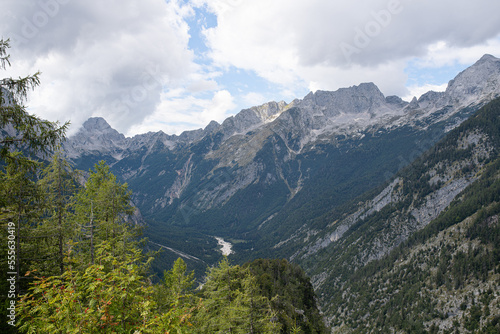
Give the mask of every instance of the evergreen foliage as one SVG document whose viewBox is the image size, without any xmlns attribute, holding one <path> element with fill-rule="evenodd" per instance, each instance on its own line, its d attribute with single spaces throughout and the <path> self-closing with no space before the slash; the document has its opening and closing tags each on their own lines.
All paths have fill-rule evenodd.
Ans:
<svg viewBox="0 0 500 334">
<path fill-rule="evenodd" d="M 282 333 L 323 333 L 312 328 L 323 328 L 321 324 L 313 324 L 317 320 L 321 322 L 310 283 L 301 270 L 285 261 L 277 261 L 278 268 L 274 272 L 279 278 L 272 296 L 264 291 L 262 275 L 269 267 L 254 264 L 243 266 L 231 266 L 226 258 L 208 271 L 206 282 L 198 295 L 193 291 L 194 273 L 188 273 L 185 262 L 178 258 L 171 270 L 164 272 L 162 283 L 152 285 L 148 275 L 152 257 L 144 254 L 137 238 L 138 230 L 126 222 L 126 216 L 132 212 L 129 200 L 130 194 L 126 184 L 120 184 L 104 162 L 98 162 L 91 171 L 84 187 L 78 187 L 70 167 L 58 154 L 39 174 L 14 159 L 5 167 L 5 180 L 0 188 L 4 201 L 2 205 L 10 220 L 19 217 L 36 223 L 25 224 L 26 241 L 22 243 L 23 249 L 30 249 L 45 257 L 23 262 L 20 272 L 26 272 L 26 283 L 17 306 L 19 331 L 27 333 L 157 333 L 161 332 L 180 333 L 278 333 L 283 326 Z M 64 259 L 60 259 L 61 249 L 65 254 Z"/>
<path fill-rule="evenodd" d="M 194 323 L 200 333 L 278 333 L 280 325 L 277 321 L 275 313 L 271 306 L 269 299 L 260 294 L 255 277 L 251 274 L 249 270 L 239 266 L 231 266 L 226 256 L 216 267 L 211 267 L 207 273 L 207 279 L 201 291 L 202 301 L 201 307 L 194 317 Z"/>
<path fill-rule="evenodd" d="M 281 333 L 290 333 L 295 331 L 297 333 L 329 333 L 323 321 L 322 316 L 318 311 L 315 294 L 309 278 L 305 273 L 297 264 L 291 263 L 283 259 L 257 259 L 242 266 L 247 267 L 256 278 L 260 294 L 264 296 L 271 301 L 271 305 L 277 314 L 278 320 L 281 324 Z"/>
<path fill-rule="evenodd" d="M 46 121 L 28 113 L 23 103 L 27 100 L 29 92 L 40 84 L 39 73 L 21 78 L 0 78 L 0 228 L 1 240 L 7 240 L 8 232 L 7 226 L 15 225 L 15 233 L 10 236 L 15 236 L 15 270 L 10 270 L 16 273 L 16 293 L 26 291 L 28 280 L 21 280 L 20 272 L 28 270 L 31 265 L 39 264 L 41 268 L 46 266 L 51 255 L 45 252 L 47 239 L 40 228 L 41 222 L 40 218 L 43 208 L 43 193 L 36 181 L 41 165 L 18 151 L 23 151 L 32 155 L 52 152 L 63 139 L 69 122 L 61 126 L 57 123 Z M 7 271 L 3 270 L 0 275 L 0 286 L 2 300 L 0 314 L 2 321 L 0 327 L 4 333 L 16 332 L 11 326 L 7 326 L 7 283 L 6 278 Z M 4 70 L 11 64 L 8 52 L 9 46 L 9 40 L 0 39 L 0 70 Z M 1 268 L 7 268 L 8 252 L 14 250 L 7 248 L 7 242 L 0 245 Z"/>
<path fill-rule="evenodd" d="M 8 156 L 11 149 L 21 147 L 26 149 L 32 153 L 49 153 L 63 139 L 69 123 L 60 126 L 57 122 L 46 121 L 28 113 L 25 106 L 22 103 L 27 99 L 29 91 L 35 89 L 40 83 L 40 72 L 21 78 L 16 79 L 12 78 L 6 78 L 0 79 L 0 129 L 11 127 L 12 129 L 16 131 L 16 135 L 10 135 L 6 134 L 0 141 L 0 158 L 3 160 Z M 5 70 L 7 66 L 10 66 L 10 57 L 7 50 L 10 47 L 9 40 L 0 39 L 0 69 Z"/>
<path fill-rule="evenodd" d="M 357 241 L 344 243 L 349 246 L 338 255 L 339 265 L 335 266 L 337 282 L 321 290 L 330 297 L 328 313 L 334 332 L 370 333 L 381 332 L 427 333 L 447 333 L 460 332 L 495 333 L 500 330 L 498 318 L 500 297 L 498 293 L 498 275 L 500 271 L 499 226 L 498 221 L 500 197 L 500 160 L 499 156 L 500 100 L 495 100 L 483 108 L 473 117 L 451 132 L 436 146 L 399 173 L 399 202 L 387 206 L 356 224 L 346 233 L 347 239 Z M 356 260 L 359 256 L 377 236 L 390 233 L 391 225 L 398 220 L 408 219 L 403 213 L 424 201 L 425 196 L 435 191 L 429 177 L 429 170 L 436 169 L 439 176 L 445 173 L 434 166 L 467 166 L 471 168 L 452 169 L 455 177 L 469 177 L 475 180 L 435 219 L 422 229 L 410 235 L 408 239 L 382 258 L 356 267 L 349 266 L 349 261 L 359 264 Z M 463 145 L 465 138 L 482 134 L 482 143 Z M 482 159 L 478 153 L 488 152 L 488 158 Z"/>
<path fill-rule="evenodd" d="M 155 285 L 154 298 L 158 306 L 160 312 L 168 312 L 171 308 L 184 309 L 186 313 L 197 306 L 198 300 L 193 293 L 194 281 L 194 272 L 188 273 L 186 263 L 179 257 L 174 263 L 172 269 L 163 272 L 163 279 L 159 284 Z"/>
<path fill-rule="evenodd" d="M 0 218 L 2 237 L 6 236 L 6 226 L 11 223 L 16 225 L 17 273 L 28 273 L 18 280 L 18 328 L 23 333 L 329 333 L 319 312 L 312 284 L 300 267 L 285 260 L 257 260 L 241 265 L 231 265 L 226 257 L 207 271 L 205 282 L 199 291 L 194 290 L 194 275 L 181 258 L 177 259 L 170 270 L 164 270 L 161 282 L 154 285 L 150 279 L 152 256 L 144 253 L 139 238 L 140 230 L 128 222 L 127 217 L 133 212 L 127 183 L 122 185 L 103 160 L 94 165 L 84 186 L 79 186 L 71 166 L 57 153 L 46 167 L 15 150 L 36 154 L 52 152 L 63 137 L 67 124 L 61 127 L 28 114 L 22 104 L 29 91 L 40 83 L 38 74 L 17 80 L 9 78 L 0 81 L 0 128 L 13 128 L 17 135 L 3 134 L 0 150 Z M 327 314 L 336 332 L 369 333 L 443 333 L 462 332 L 495 333 L 500 331 L 500 296 L 498 292 L 500 268 L 500 157 L 500 99 L 489 104 L 468 121 L 449 133 L 442 141 L 399 173 L 395 192 L 399 199 L 368 214 L 349 227 L 341 241 L 308 257 L 294 257 L 319 277 L 327 272 L 333 280 L 319 283 Z M 357 194 L 381 184 L 385 176 L 374 174 L 387 158 L 397 161 L 397 157 L 408 145 L 392 133 L 386 133 L 387 145 L 395 145 L 395 151 L 384 157 L 378 156 L 377 140 L 367 137 L 360 147 L 351 147 L 348 141 L 334 149 L 329 146 L 307 163 L 320 163 L 323 175 L 310 175 L 313 181 L 276 216 L 280 226 L 274 231 L 268 226 L 248 238 L 261 237 L 260 246 L 272 244 L 283 231 L 293 231 L 308 224 L 316 229 L 311 237 L 353 212 L 357 202 L 370 198 L 373 192 L 356 198 Z M 270 175 L 278 171 L 285 180 L 272 188 L 263 184 L 252 184 L 231 198 L 224 209 L 214 209 L 207 214 L 199 210 L 196 186 L 190 184 L 184 204 L 192 211 L 188 213 L 168 208 L 156 217 L 174 217 L 172 230 L 176 233 L 189 224 L 194 235 L 203 222 L 216 231 L 231 227 L 231 233 L 241 233 L 256 228 L 257 224 L 284 204 L 290 185 L 299 183 L 298 171 L 304 158 L 279 166 L 273 165 L 286 146 L 278 135 L 270 139 L 256 157 Z M 426 226 L 410 226 L 416 219 L 411 213 L 453 178 L 474 180 L 440 215 Z M 211 171 L 217 161 L 202 162 L 200 157 L 222 139 L 216 136 L 206 138 L 191 147 L 198 170 L 196 184 L 211 190 L 215 185 L 203 179 L 204 171 Z M 0 40 L 0 68 L 9 66 L 8 41 Z M 174 182 L 176 171 L 193 156 L 186 154 L 181 164 L 169 160 L 169 182 Z M 384 243 L 390 253 L 382 257 L 371 246 Z M 472 134 L 482 133 L 481 143 L 463 143 Z M 340 159 L 349 152 L 352 164 L 339 169 Z M 160 192 L 162 187 L 153 178 L 139 187 L 153 187 Z M 390 234 L 406 223 L 406 236 Z M 368 156 L 371 172 L 358 168 Z M 281 251 L 287 253 L 302 246 L 298 243 Z M 231 170 L 220 169 L 214 172 L 231 176 Z M 7 250 L 3 244 L 0 250 L 5 262 Z M 169 231 L 163 233 L 173 240 L 177 235 Z M 289 133 L 290 146 L 298 145 Z M 250 197 L 259 199 L 249 204 L 244 202 Z M 189 245 L 199 251 L 206 245 Z M 408 142 L 419 136 L 411 133 Z M 245 204 L 249 212 L 239 212 Z M 151 161 L 157 168 L 162 162 Z M 479 145 L 482 150 L 479 155 L 475 150 Z M 200 233 L 199 240 L 209 238 Z M 262 212 L 256 221 L 255 212 Z"/>
<path fill-rule="evenodd" d="M 46 252 L 52 256 L 50 265 L 58 267 L 59 274 L 64 273 L 64 255 L 66 251 L 65 246 L 68 240 L 73 237 L 72 231 L 74 230 L 71 220 L 73 212 L 74 196 L 78 188 L 76 180 L 78 176 L 72 169 L 69 163 L 63 159 L 59 151 L 52 158 L 51 162 L 44 168 L 40 174 L 38 184 L 43 194 L 43 223 L 39 229 L 41 235 L 45 235 L 45 241 L 48 247 Z M 48 275 L 58 272 L 51 269 L 47 274 Z M 38 268 L 38 274 L 42 275 L 40 268 Z"/>
<path fill-rule="evenodd" d="M 75 237 L 79 240 L 77 254 L 87 258 L 84 262 L 94 264 L 94 249 L 95 245 L 104 240 L 115 242 L 114 253 L 117 257 L 122 253 L 126 253 L 126 248 L 140 233 L 139 228 L 127 223 L 125 217 L 133 213 L 130 203 L 130 193 L 126 184 L 121 184 L 111 172 L 109 168 L 104 161 L 100 161 L 90 172 L 90 175 L 84 187 L 80 188 L 75 197 L 74 212 L 75 229 L 77 230 Z"/>
<path fill-rule="evenodd" d="M 181 327 L 186 326 L 189 316 L 183 309 L 173 307 L 162 313 L 158 312 L 157 304 L 153 300 L 153 288 L 141 274 L 147 264 L 142 261 L 141 249 L 131 248 L 119 261 L 114 255 L 113 244 L 105 240 L 96 247 L 96 263 L 89 266 L 84 270 L 75 270 L 70 266 L 62 275 L 46 278 L 42 277 L 35 281 L 31 293 L 23 296 L 20 302 L 19 311 L 21 318 L 19 322 L 19 328 L 22 332 L 31 333 L 148 333 L 159 333 L 163 332 L 182 333 Z"/>
</svg>

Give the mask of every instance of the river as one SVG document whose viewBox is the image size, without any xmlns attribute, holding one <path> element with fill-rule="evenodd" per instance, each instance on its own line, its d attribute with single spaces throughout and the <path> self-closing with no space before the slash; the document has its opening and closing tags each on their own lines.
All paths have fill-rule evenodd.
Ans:
<svg viewBox="0 0 500 334">
<path fill-rule="evenodd" d="M 227 256 L 233 253 L 232 249 L 232 245 L 231 243 L 226 241 L 223 238 L 217 237 L 214 238 L 218 241 L 218 243 L 221 247 L 221 251 L 224 256 Z"/>
</svg>

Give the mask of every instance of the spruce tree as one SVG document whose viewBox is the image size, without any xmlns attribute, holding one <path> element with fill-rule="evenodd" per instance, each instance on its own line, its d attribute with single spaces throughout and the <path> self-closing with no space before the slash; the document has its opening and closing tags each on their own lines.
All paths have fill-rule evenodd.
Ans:
<svg viewBox="0 0 500 334">
<path fill-rule="evenodd" d="M 161 312 L 167 312 L 175 308 L 193 308 L 197 304 L 193 294 L 194 276 L 194 272 L 188 273 L 186 263 L 179 257 L 174 263 L 172 269 L 164 272 L 162 281 L 155 286 L 155 299 Z"/>
<path fill-rule="evenodd" d="M 248 270 L 238 266 L 231 266 L 225 256 L 218 266 L 210 268 L 207 274 L 207 280 L 202 289 L 202 304 L 193 321 L 199 333 L 280 333 L 280 326 L 270 304 L 268 299 L 259 294 L 256 280 Z"/>
<path fill-rule="evenodd" d="M 127 249 L 131 245 L 136 245 L 138 236 L 140 232 L 140 228 L 132 225 L 127 221 L 127 217 L 133 213 L 133 209 L 130 203 L 130 192 L 126 184 L 121 184 L 111 172 L 109 167 L 104 161 L 100 161 L 91 171 L 85 186 L 81 188 L 76 195 L 73 218 L 75 227 L 78 231 L 76 237 L 78 241 L 78 255 L 87 258 L 86 262 L 93 265 L 96 245 L 105 240 L 114 243 L 114 255 L 118 257 L 125 253 Z"/>
<path fill-rule="evenodd" d="M 12 78 L 6 78 L 0 79 L 0 129 L 5 130 L 0 141 L 0 160 L 4 160 L 10 153 L 12 149 L 18 148 L 22 148 L 33 154 L 40 153 L 48 153 L 56 147 L 64 138 L 69 122 L 59 126 L 59 122 L 52 122 L 44 120 L 27 112 L 26 107 L 23 103 L 27 100 L 29 91 L 35 89 L 40 83 L 40 78 L 41 72 L 16 79 Z M 0 39 L 0 69 L 5 70 L 10 64 L 10 56 L 7 51 L 10 46 L 8 40 Z"/>
<path fill-rule="evenodd" d="M 38 238 L 32 234 L 29 228 L 37 225 L 41 222 L 36 217 L 39 213 L 40 192 L 34 181 L 39 167 L 37 162 L 16 151 L 20 150 L 31 155 L 49 153 L 62 141 L 69 123 L 60 126 L 57 122 L 46 121 L 28 113 L 24 103 L 27 99 L 29 91 L 35 89 L 40 83 L 40 72 L 21 78 L 0 78 L 0 205 L 0 214 L 1 240 L 7 240 L 7 226 L 15 225 L 16 252 L 15 257 L 15 268 L 17 276 L 16 294 L 25 289 L 24 281 L 20 282 L 21 275 L 34 259 Z M 6 306 L 8 302 L 5 283 L 7 278 L 5 269 L 0 275 L 0 295 L 2 299 L 0 315 L 1 319 L 0 330 L 4 333 L 16 332 L 12 326 L 6 326 Z M 9 40 L 0 39 L 0 70 L 4 70 L 10 65 Z M 1 267 L 7 269 L 7 245 L 3 243 L 0 247 Z"/>
<path fill-rule="evenodd" d="M 75 231 L 75 227 L 70 221 L 73 210 L 74 198 L 78 185 L 76 180 L 77 174 L 72 169 L 70 165 L 62 156 L 58 151 L 52 158 L 51 162 L 43 169 L 40 179 L 38 183 L 44 194 L 44 209 L 43 222 L 39 228 L 46 237 L 47 247 L 46 252 L 50 254 L 54 257 L 52 264 L 55 268 L 53 269 L 51 274 L 62 274 L 64 271 L 64 257 L 68 240 L 74 236 Z"/>
<path fill-rule="evenodd" d="M 8 163 L 4 167 L 4 171 L 0 173 L 0 194 L 1 212 L 0 216 L 2 228 L 2 240 L 7 240 L 7 225 L 12 224 L 15 226 L 15 253 L 16 259 L 15 268 L 9 266 L 11 272 L 16 272 L 17 291 L 25 290 L 26 285 L 21 283 L 21 279 L 32 263 L 43 259 L 43 255 L 40 257 L 38 250 L 38 236 L 33 231 L 40 224 L 40 220 L 42 204 L 42 194 L 39 187 L 34 180 L 36 176 L 36 164 L 29 164 L 21 163 L 22 159 L 19 152 L 10 154 L 6 161 Z M 2 251 L 6 252 L 6 243 L 1 243 Z M 8 257 L 4 256 L 2 261 Z"/>
</svg>

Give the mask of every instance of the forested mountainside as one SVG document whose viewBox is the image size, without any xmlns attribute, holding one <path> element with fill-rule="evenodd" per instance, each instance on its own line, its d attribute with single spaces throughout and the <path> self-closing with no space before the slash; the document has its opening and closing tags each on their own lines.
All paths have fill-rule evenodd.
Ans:
<svg viewBox="0 0 500 334">
<path fill-rule="evenodd" d="M 180 255 L 201 276 L 206 266 L 217 262 L 221 257 L 215 236 L 224 238 L 233 244 L 232 260 L 241 263 L 258 258 L 286 258 L 300 265 L 310 275 L 322 309 L 333 328 L 362 330 L 364 325 L 373 325 L 367 312 L 362 316 L 367 322 L 357 324 L 355 305 L 361 305 L 362 301 L 345 302 L 347 284 L 369 264 L 382 259 L 402 247 L 421 231 L 428 231 L 461 197 L 465 190 L 477 183 L 496 157 L 498 145 L 497 101 L 478 111 L 500 95 L 500 60 L 487 55 L 451 80 L 445 93 L 430 92 L 408 103 L 396 97 L 384 97 L 374 84 L 364 84 L 332 92 L 317 92 L 290 103 L 271 103 L 245 110 L 221 124 L 213 122 L 204 129 L 171 136 L 161 132 L 126 138 L 113 129 L 101 118 L 90 119 L 76 136 L 69 139 L 65 146 L 67 157 L 82 169 L 101 159 L 107 160 L 112 169 L 133 191 L 132 201 L 140 210 L 147 227 L 144 232 L 150 238 L 149 249 L 165 249 L 155 268 L 167 267 Z M 431 322 L 421 328 L 430 329 Z M 344 304 L 340 309 L 339 295 Z"/>
<path fill-rule="evenodd" d="M 146 253 L 140 235 L 141 226 L 129 219 L 134 210 L 130 203 L 131 192 L 111 171 L 104 161 L 100 161 L 82 177 L 62 156 L 59 150 L 68 125 L 44 120 L 30 114 L 22 103 L 26 99 L 28 90 L 36 87 L 39 81 L 38 73 L 19 79 L 0 79 L 0 240 L 1 266 L 4 270 L 0 274 L 0 332 L 5 333 L 207 333 L 328 333 L 327 329 L 319 312 L 311 283 L 303 270 L 285 260 L 259 260 L 242 266 L 230 264 L 227 258 L 208 268 L 202 285 L 195 285 L 193 272 L 188 272 L 185 262 L 180 258 L 164 268 L 160 282 L 154 282 L 151 263 L 158 253 Z M 0 71 L 10 65 L 8 54 L 9 40 L 0 39 Z"/>
<path fill-rule="evenodd" d="M 399 173 L 381 192 L 367 200 L 361 201 L 346 211 L 334 210 L 329 215 L 329 224 L 295 237 L 299 240 L 307 234 L 311 239 L 308 245 L 293 255 L 293 259 L 313 274 L 313 281 L 325 313 L 336 332 L 344 332 L 348 329 L 361 333 L 402 331 L 412 333 L 436 332 L 443 333 L 474 331 L 492 333 L 500 330 L 500 227 L 498 220 L 500 197 L 500 100 L 497 99 L 486 106 L 470 119 L 452 131 L 436 145 Z"/>
<path fill-rule="evenodd" d="M 111 128 L 102 118 L 91 118 L 74 137 L 69 138 L 64 147 L 67 156 L 79 169 L 86 170 L 103 158 L 119 178 L 128 184 L 133 193 L 132 199 L 148 226 L 146 233 L 152 242 L 150 247 L 167 247 L 182 252 L 190 267 L 202 272 L 206 263 L 215 263 L 220 257 L 214 235 L 234 242 L 234 257 L 238 262 L 269 256 L 291 257 L 302 245 L 284 249 L 285 241 L 301 230 L 306 230 L 334 208 L 345 205 L 362 194 L 381 186 L 397 172 L 431 147 L 449 131 L 465 120 L 483 105 L 499 95 L 500 60 L 486 54 L 475 64 L 452 79 L 445 92 L 430 92 L 408 103 L 395 96 L 385 97 L 374 84 L 368 83 L 332 92 L 318 91 L 292 103 L 274 102 L 244 110 L 220 124 L 212 122 L 206 128 L 173 136 L 158 132 L 127 138 Z M 165 250 L 164 260 L 171 263 L 179 254 Z"/>
<path fill-rule="evenodd" d="M 86 332 L 190 332 L 328 333 L 332 332 L 405 332 L 409 333 L 498 332 L 500 328 L 500 248 L 498 215 L 500 208 L 500 59 L 487 55 L 449 82 L 446 92 L 430 92 L 408 103 L 395 96 L 385 97 L 372 82 L 330 92 L 318 91 L 292 103 L 274 102 L 244 110 L 220 124 L 213 122 L 203 129 L 172 136 L 159 132 L 127 138 L 110 127 L 103 118 L 92 118 L 51 157 L 45 160 L 59 145 L 69 124 L 60 125 L 31 116 L 20 103 L 26 99 L 27 89 L 38 86 L 38 74 L 22 79 L 0 80 L 1 131 L 0 136 L 0 222 L 5 243 L 0 248 L 10 273 L 3 272 L 1 288 L 13 297 L 3 298 L 2 317 L 14 317 L 7 330 L 12 331 L 57 333 L 75 330 Z M 233 244 L 233 254 L 223 258 L 217 244 L 222 237 Z M 0 39 L 1 69 L 10 64 L 3 55 L 9 44 Z M 201 287 L 193 291 L 195 274 Z M 149 239 L 140 241 L 140 228 Z M 18 303 L 13 312 L 6 306 Z M 73 166 L 84 171 L 75 174 Z"/>
<path fill-rule="evenodd" d="M 499 226 L 498 222 L 499 206 L 497 201 L 459 222 L 439 231 L 424 230 L 428 235 L 420 234 L 416 237 L 426 241 L 413 241 L 396 248 L 389 256 L 369 264 L 350 275 L 345 285 L 338 291 L 333 293 L 333 298 L 329 301 L 331 323 L 335 332 L 372 333 L 399 331 L 411 333 L 498 333 L 500 329 L 500 274 Z M 498 164 L 492 176 L 498 178 Z M 454 210 L 467 210 L 462 206 L 454 206 Z M 496 184 L 497 195 L 499 190 Z M 446 218 L 453 220 L 452 216 Z"/>
</svg>

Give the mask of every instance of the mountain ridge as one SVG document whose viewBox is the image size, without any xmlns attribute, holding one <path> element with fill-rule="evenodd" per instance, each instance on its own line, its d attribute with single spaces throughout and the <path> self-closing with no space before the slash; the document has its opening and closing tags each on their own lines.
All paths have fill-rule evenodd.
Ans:
<svg viewBox="0 0 500 334">
<path fill-rule="evenodd" d="M 281 117 L 287 117 L 286 112 L 295 107 L 305 111 L 301 115 L 314 131 L 308 134 L 314 139 L 323 132 L 329 132 L 350 126 L 358 126 L 362 129 L 385 117 L 388 126 L 397 124 L 395 118 L 400 120 L 411 113 L 418 118 L 424 118 L 439 109 L 451 104 L 455 108 L 468 106 L 476 101 L 486 98 L 490 100 L 499 95 L 497 88 L 499 86 L 500 60 L 490 55 L 485 55 L 473 65 L 460 73 L 449 82 L 445 92 L 437 92 L 429 91 L 411 102 L 407 102 L 396 96 L 385 97 L 374 83 L 364 83 L 346 88 L 341 88 L 335 91 L 321 91 L 311 92 L 302 99 L 295 99 L 291 103 L 271 101 L 259 106 L 244 109 L 234 116 L 230 116 L 220 124 L 212 121 L 203 129 L 185 131 L 178 136 L 165 134 L 161 131 L 142 134 L 127 138 L 117 133 L 108 133 L 108 145 L 104 145 L 103 152 L 109 151 L 118 161 L 120 156 L 117 152 L 125 150 L 129 146 L 148 145 L 154 139 L 160 140 L 171 149 L 178 145 L 190 144 L 216 132 L 223 132 L 225 141 L 233 135 L 241 135 L 265 126 L 277 120 Z M 81 141 L 82 129 L 88 130 L 83 137 L 92 135 L 93 126 L 101 126 L 108 130 L 112 128 L 100 117 L 89 119 L 75 135 L 70 137 L 65 147 L 68 152 L 68 156 L 74 159 L 83 151 L 80 146 L 89 145 L 88 141 Z M 106 132 L 100 139 L 106 141 Z M 485 77 L 489 77 L 485 82 L 481 79 Z M 349 117 L 355 114 L 359 117 Z M 100 120 L 98 125 L 96 120 Z"/>
<path fill-rule="evenodd" d="M 307 94 L 302 100 L 297 99 L 288 104 L 284 102 L 271 102 L 244 110 L 220 123 L 212 122 L 203 129 L 183 132 L 180 136 L 166 134 L 160 131 L 127 138 L 112 129 L 102 118 L 89 119 L 76 135 L 68 139 L 64 146 L 68 158 L 78 166 L 87 169 L 100 159 L 105 159 L 124 180 L 131 182 L 149 171 L 156 174 L 155 190 L 163 183 L 163 197 L 154 199 L 140 189 L 135 189 L 137 202 L 142 211 L 156 210 L 159 206 L 164 208 L 181 198 L 190 185 L 194 170 L 202 168 L 195 164 L 202 162 L 206 169 L 199 176 L 200 185 L 215 183 L 222 177 L 226 181 L 212 189 L 202 186 L 199 194 L 200 200 L 180 203 L 178 209 L 189 207 L 197 212 L 221 206 L 250 185 L 261 184 L 276 184 L 288 193 L 286 201 L 294 197 L 313 176 L 310 171 L 315 168 L 312 164 L 305 168 L 303 158 L 311 152 L 317 155 L 319 147 L 326 145 L 341 155 L 358 142 L 397 130 L 403 133 L 408 126 L 415 131 L 426 131 L 443 121 L 446 129 L 438 131 L 429 139 L 419 138 L 419 144 L 409 143 L 412 151 L 423 152 L 422 145 L 429 146 L 441 136 L 463 122 L 475 109 L 499 95 L 500 60 L 486 55 L 469 68 L 458 74 L 449 84 L 445 92 L 429 92 L 409 103 L 395 96 L 385 97 L 373 83 L 364 83 L 332 92 L 322 91 Z M 162 168 L 155 162 L 154 173 L 148 159 L 158 153 L 167 159 L 165 167 L 172 166 L 173 170 Z M 274 152 L 264 162 L 259 156 L 265 147 Z M 402 166 L 412 160 L 412 156 L 404 157 L 402 149 L 399 159 L 404 159 L 398 165 Z M 142 205 L 146 200 L 157 204 Z M 266 172 L 266 166 L 273 169 Z"/>
<path fill-rule="evenodd" d="M 410 236 L 427 226 L 474 181 L 473 174 L 479 172 L 488 154 L 484 133 L 471 133 L 457 141 L 462 163 L 437 165 L 421 179 L 415 171 L 408 180 L 399 174 L 437 143 L 451 134 L 482 107 L 500 95 L 500 59 L 485 55 L 476 63 L 456 76 L 444 92 L 429 92 L 409 102 L 395 96 L 384 96 L 374 83 L 364 83 L 332 92 L 318 91 L 289 103 L 273 102 L 244 110 L 220 123 L 212 122 L 204 128 L 174 136 L 156 132 L 126 138 L 114 132 L 99 120 L 94 120 L 96 129 L 86 129 L 68 140 L 70 158 L 78 168 L 84 169 L 101 159 L 106 160 L 115 174 L 128 184 L 133 193 L 133 200 L 148 224 L 146 234 L 151 241 L 202 259 L 187 264 L 204 273 L 200 263 L 215 263 L 220 257 L 214 235 L 233 243 L 235 253 L 229 256 L 240 263 L 260 257 L 283 257 L 300 264 L 312 278 L 324 308 L 335 323 L 328 297 L 340 276 L 331 267 L 343 268 L 348 264 L 360 269 L 370 261 L 380 259 Z M 406 216 L 394 215 L 388 226 L 381 227 L 386 236 L 369 230 L 369 222 L 391 214 L 397 209 L 404 211 Z M 176 254 L 164 254 L 163 262 L 156 265 L 158 270 L 175 259 Z M 355 235 L 362 240 L 360 230 L 373 238 L 357 248 Z M 419 200 L 411 202 L 407 193 L 415 183 Z M 101 149 L 85 149 L 84 141 L 102 145 Z M 340 254 L 342 261 L 333 266 L 332 254 Z M 338 249 L 346 249 L 350 253 L 343 253 Z"/>
<path fill-rule="evenodd" d="M 298 155 L 313 150 L 324 142 L 339 146 L 339 140 L 361 140 L 366 136 L 407 126 L 423 130 L 442 121 L 448 122 L 445 131 L 453 129 L 466 119 L 469 115 L 457 116 L 457 111 L 467 108 L 474 109 L 499 95 L 500 60 L 490 55 L 485 55 L 471 67 L 461 72 L 450 82 L 445 92 L 429 92 L 409 103 L 395 96 L 385 97 L 373 83 L 364 83 L 332 92 L 322 91 L 307 94 L 302 100 L 297 99 L 288 104 L 284 102 L 271 102 L 244 110 L 228 118 L 221 125 L 213 121 L 203 129 L 183 132 L 180 136 L 166 134 L 161 131 L 138 135 L 128 138 L 111 128 L 103 118 L 90 118 L 79 131 L 64 143 L 64 149 L 68 158 L 78 165 L 88 168 L 100 158 L 104 158 L 112 166 L 126 164 L 129 159 L 137 160 L 137 154 L 141 155 L 140 163 L 135 170 L 148 170 L 144 162 L 154 150 L 166 150 L 170 152 L 187 152 L 205 145 L 200 143 L 207 142 L 205 147 L 199 151 L 200 158 L 215 162 L 208 174 L 213 174 L 219 168 L 235 168 L 246 169 L 245 176 L 235 176 L 245 181 L 239 185 L 235 184 L 225 191 L 227 197 L 257 181 L 255 172 L 262 171 L 262 165 L 254 160 L 268 139 L 272 137 L 283 145 L 284 152 L 278 153 L 286 160 L 295 159 Z M 283 171 L 277 171 L 277 177 L 285 183 L 291 197 L 301 189 L 301 185 L 307 177 L 299 167 L 295 166 L 298 179 L 288 180 Z M 178 175 L 177 180 L 171 184 L 174 188 L 164 193 L 179 194 L 179 186 L 186 175 Z M 177 171 L 190 170 L 188 155 L 182 154 L 185 167 L 176 167 Z M 137 174 L 131 169 L 118 173 L 127 180 Z M 171 204 L 174 198 L 167 199 Z"/>
<path fill-rule="evenodd" d="M 499 323 L 498 302 L 500 294 L 492 292 L 498 290 L 498 240 L 499 184 L 500 98 L 488 104 L 405 169 L 401 170 L 392 182 L 370 202 L 355 204 L 360 209 L 356 220 L 346 232 L 346 236 L 337 238 L 321 249 L 316 249 L 314 259 L 298 261 L 304 267 L 316 267 L 315 286 L 323 301 L 323 309 L 333 327 L 333 332 L 354 332 L 395 331 L 451 333 L 455 330 L 466 331 L 497 332 Z M 342 218 L 328 226 L 327 230 L 343 224 Z M 329 264 L 329 269 L 323 270 L 325 263 Z M 436 211 L 433 205 L 440 206 Z M 377 254 L 384 247 L 384 252 Z"/>
</svg>

